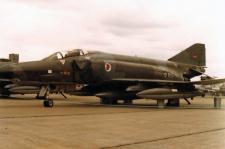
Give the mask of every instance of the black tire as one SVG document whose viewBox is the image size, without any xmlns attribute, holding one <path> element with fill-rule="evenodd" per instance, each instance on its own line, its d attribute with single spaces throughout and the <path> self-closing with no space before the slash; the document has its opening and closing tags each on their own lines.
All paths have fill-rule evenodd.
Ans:
<svg viewBox="0 0 225 149">
<path fill-rule="evenodd" d="M 103 104 L 109 104 L 109 100 L 105 98 L 101 98 L 101 99 L 100 103 Z"/>
<path fill-rule="evenodd" d="M 118 101 L 114 99 L 102 98 L 100 103 L 103 104 L 110 105 L 114 105 L 118 104 Z"/>
<path fill-rule="evenodd" d="M 129 105 L 133 104 L 133 100 L 124 100 L 123 104 L 128 105 Z"/>
<path fill-rule="evenodd" d="M 53 100 L 44 100 L 43 103 L 44 107 L 53 107 L 54 105 L 54 104 Z"/>
<path fill-rule="evenodd" d="M 118 104 L 118 100 L 111 100 L 111 104 L 113 105 L 117 105 Z"/>
<path fill-rule="evenodd" d="M 180 100 L 178 99 L 170 99 L 169 101 L 168 99 L 167 106 L 172 107 L 179 107 L 180 105 Z"/>
<path fill-rule="evenodd" d="M 11 97 L 10 96 L 9 94 L 0 94 L 0 97 L 7 98 Z"/>
</svg>

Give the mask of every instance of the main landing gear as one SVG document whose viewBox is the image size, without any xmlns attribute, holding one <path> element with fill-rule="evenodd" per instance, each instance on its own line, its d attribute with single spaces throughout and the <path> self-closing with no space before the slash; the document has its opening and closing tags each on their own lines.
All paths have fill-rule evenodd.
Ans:
<svg viewBox="0 0 225 149">
<path fill-rule="evenodd" d="M 131 100 L 127 99 L 129 100 L 124 100 L 123 103 L 125 105 L 132 105 L 133 104 L 133 100 Z"/>
<path fill-rule="evenodd" d="M 0 94 L 0 97 L 7 98 L 11 97 L 10 96 L 10 94 Z"/>
<path fill-rule="evenodd" d="M 104 104 L 107 105 L 105 104 L 110 105 L 114 105 L 118 104 L 118 101 L 114 99 L 103 98 L 102 97 L 100 103 L 102 104 Z"/>
<path fill-rule="evenodd" d="M 106 98 L 101 98 L 100 103 L 100 104 L 111 105 L 117 105 L 118 104 L 118 100 L 114 99 Z M 128 99 L 130 100 L 125 99 L 127 100 L 123 100 L 123 104 L 126 105 L 132 105 L 133 104 L 133 100 Z"/>
<path fill-rule="evenodd" d="M 167 102 L 166 106 L 171 107 L 179 107 L 180 103 L 180 100 L 178 99 L 169 99 Z M 165 99 L 158 99 L 157 102 L 157 106 L 160 110 L 161 109 L 165 108 Z"/>
<path fill-rule="evenodd" d="M 179 107 L 180 105 L 180 99 L 169 99 L 167 103 L 167 106 L 172 107 Z"/>
<path fill-rule="evenodd" d="M 173 99 L 169 99 L 166 104 L 166 106 L 171 107 L 179 107 L 180 105 L 180 99 L 179 98 L 175 99 L 177 98 Z M 159 99 L 158 101 L 157 99 L 157 104 L 158 108 L 164 108 L 165 106 L 165 99 Z M 192 103 L 186 98 L 184 98 L 185 100 L 188 104 L 189 105 Z"/>
<path fill-rule="evenodd" d="M 44 101 L 43 102 L 43 106 L 46 107 L 53 107 L 54 105 L 54 101 L 51 99 L 49 99 L 49 94 L 50 90 L 48 86 L 42 86 L 39 93 L 38 94 L 36 98 L 39 99 L 43 99 Z"/>
</svg>

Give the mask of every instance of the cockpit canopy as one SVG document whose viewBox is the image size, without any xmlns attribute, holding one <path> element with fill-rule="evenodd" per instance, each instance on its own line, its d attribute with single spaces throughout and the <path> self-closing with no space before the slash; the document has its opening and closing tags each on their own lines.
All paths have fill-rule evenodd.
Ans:
<svg viewBox="0 0 225 149">
<path fill-rule="evenodd" d="M 60 52 L 57 52 L 42 60 L 59 60 L 71 57 L 82 56 L 88 54 L 88 52 L 84 50 L 80 49 L 76 49 L 72 50 Z"/>
</svg>

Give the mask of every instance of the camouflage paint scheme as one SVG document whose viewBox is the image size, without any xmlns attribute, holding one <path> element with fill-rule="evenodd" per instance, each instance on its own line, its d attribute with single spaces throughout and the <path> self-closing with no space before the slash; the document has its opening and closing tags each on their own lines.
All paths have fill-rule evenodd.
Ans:
<svg viewBox="0 0 225 149">
<path fill-rule="evenodd" d="M 16 93 L 26 93 L 26 88 L 32 92 L 33 88 L 38 95 L 43 86 L 49 87 L 50 91 L 62 91 L 77 95 L 93 95 L 101 98 L 103 103 L 117 103 L 117 100 L 131 101 L 134 99 L 142 98 L 161 99 L 168 99 L 170 100 L 184 98 L 192 98 L 201 94 L 198 90 L 195 89 L 194 83 L 189 80 L 196 76 L 202 75 L 205 71 L 206 60 L 205 59 L 205 45 L 197 43 L 171 58 L 167 61 L 164 61 L 138 57 L 113 54 L 95 51 L 90 51 L 86 53 L 79 49 L 72 50 L 65 55 L 59 52 L 56 53 L 40 61 L 27 62 L 21 63 L 0 64 L 0 71 L 1 95 L 8 95 Z M 65 89 L 69 86 L 69 90 Z"/>
</svg>

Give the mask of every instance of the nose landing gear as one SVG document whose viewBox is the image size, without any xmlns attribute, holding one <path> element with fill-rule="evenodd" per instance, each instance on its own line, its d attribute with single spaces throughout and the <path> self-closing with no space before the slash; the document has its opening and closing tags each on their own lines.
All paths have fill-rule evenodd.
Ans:
<svg viewBox="0 0 225 149">
<path fill-rule="evenodd" d="M 49 92 L 50 90 L 48 86 L 42 86 L 39 93 L 38 94 L 36 98 L 39 99 L 43 99 L 44 101 L 43 102 L 43 106 L 46 107 L 53 107 L 54 105 L 54 101 L 51 99 L 49 99 Z"/>
<path fill-rule="evenodd" d="M 43 102 L 43 106 L 46 107 L 53 107 L 54 105 L 54 103 L 52 99 L 47 99 L 49 100 L 44 100 Z"/>
</svg>

